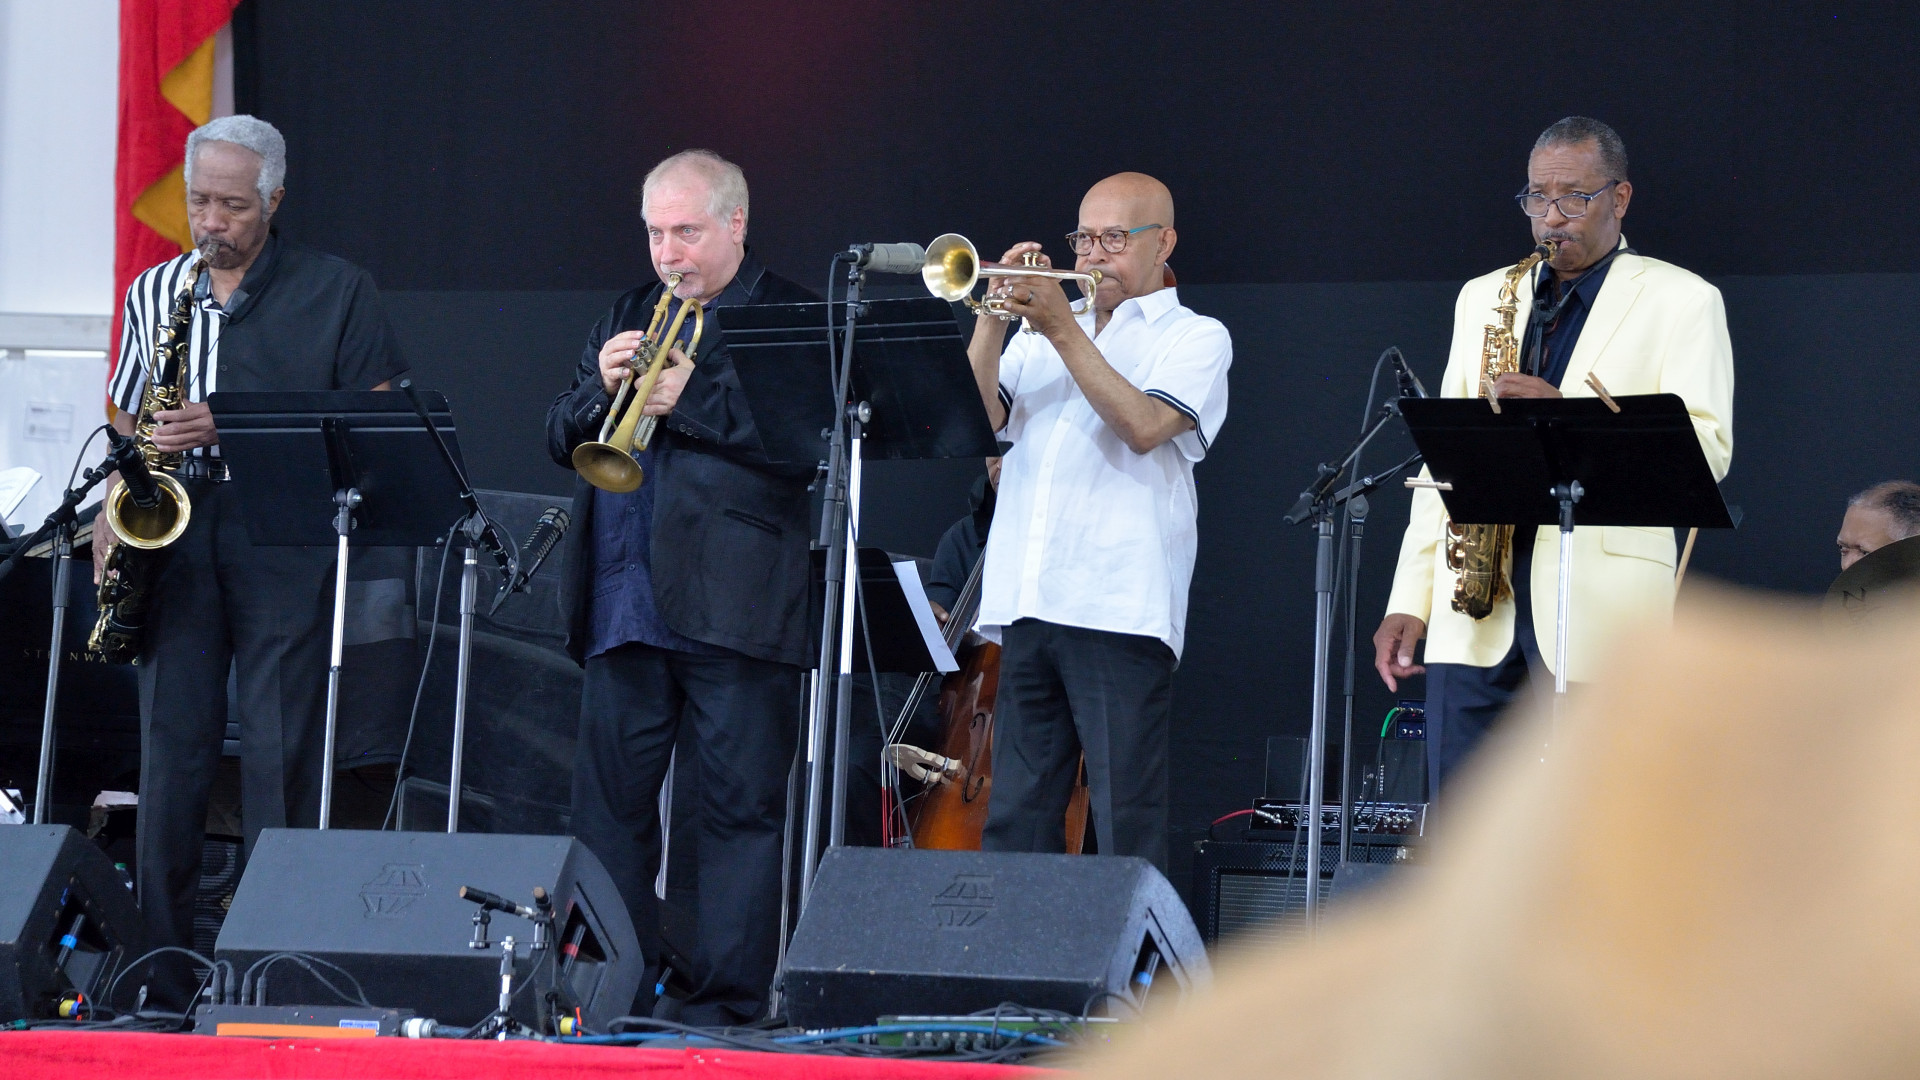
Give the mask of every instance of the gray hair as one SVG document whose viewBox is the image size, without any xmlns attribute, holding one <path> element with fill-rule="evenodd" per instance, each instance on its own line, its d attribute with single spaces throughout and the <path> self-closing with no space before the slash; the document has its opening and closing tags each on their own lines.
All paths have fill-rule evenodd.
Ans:
<svg viewBox="0 0 1920 1080">
<path fill-rule="evenodd" d="M 1612 181 L 1628 181 L 1628 159 L 1623 140 L 1615 130 L 1601 121 L 1581 116 L 1569 116 L 1556 122 L 1543 131 L 1534 144 L 1534 151 L 1553 145 L 1577 145 L 1591 140 L 1597 144 L 1604 169 Z"/>
<path fill-rule="evenodd" d="M 737 207 L 746 218 L 749 202 L 748 187 L 741 168 L 715 152 L 704 149 L 690 149 L 675 154 L 658 163 L 645 177 L 641 191 L 641 209 L 644 216 L 647 203 L 656 187 L 672 173 L 685 169 L 696 173 L 707 182 L 709 190 L 707 212 L 714 220 L 724 222 Z"/>
<path fill-rule="evenodd" d="M 221 142 L 233 144 L 253 152 L 262 160 L 255 186 L 264 204 L 270 200 L 273 192 L 283 186 L 286 169 L 286 149 L 284 137 L 273 125 L 250 115 L 241 114 L 217 118 L 191 132 L 187 138 L 184 164 L 185 182 L 191 187 L 196 154 L 207 142 Z"/>
<path fill-rule="evenodd" d="M 1920 485 L 1913 482 L 1895 480 L 1876 484 L 1850 498 L 1847 506 L 1878 510 L 1887 514 L 1895 522 L 1895 539 L 1905 539 L 1920 534 Z"/>
</svg>

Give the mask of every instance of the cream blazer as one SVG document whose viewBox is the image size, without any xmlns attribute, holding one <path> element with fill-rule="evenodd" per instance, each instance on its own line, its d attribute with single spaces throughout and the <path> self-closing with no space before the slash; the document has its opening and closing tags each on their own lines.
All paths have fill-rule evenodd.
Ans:
<svg viewBox="0 0 1920 1080">
<path fill-rule="evenodd" d="M 1685 400 L 1707 461 L 1717 481 L 1727 474 L 1732 457 L 1733 356 L 1719 290 L 1693 273 L 1656 259 L 1625 253 L 1615 258 L 1583 327 L 1560 387 L 1566 396 L 1595 396 L 1584 380 L 1594 373 L 1612 396 L 1671 393 Z M 1576 527 L 1568 651 L 1570 680 L 1590 680 L 1608 642 L 1634 624 L 1671 620 L 1677 545 L 1671 528 Z M 1445 563 L 1445 508 L 1435 491 L 1415 490 L 1387 611 L 1418 617 L 1427 623 L 1424 663 L 1497 664 L 1513 644 L 1515 601 L 1503 600 L 1486 619 L 1475 622 L 1450 607 L 1456 578 Z M 1477 396 L 1485 325 L 1492 323 L 1504 269 L 1467 282 L 1458 296 L 1448 364 L 1439 393 L 1444 397 Z M 1554 663 L 1559 537 L 1557 527 L 1542 526 L 1534 534 L 1531 585 L 1533 624 L 1549 669 Z M 1514 336 L 1524 341 L 1532 291 L 1530 279 L 1521 281 Z"/>
</svg>

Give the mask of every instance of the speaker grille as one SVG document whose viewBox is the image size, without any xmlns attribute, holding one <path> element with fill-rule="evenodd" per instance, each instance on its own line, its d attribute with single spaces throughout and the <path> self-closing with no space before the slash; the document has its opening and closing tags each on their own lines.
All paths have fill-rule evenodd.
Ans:
<svg viewBox="0 0 1920 1080">
<path fill-rule="evenodd" d="M 1274 943 L 1299 939 L 1304 929 L 1306 847 L 1289 839 L 1232 842 L 1202 841 L 1195 845 L 1194 893 L 1205 915 L 1201 933 L 1209 943 L 1231 940 L 1235 944 Z M 1380 872 L 1394 873 L 1412 857 L 1418 843 L 1411 838 L 1380 836 L 1354 840 L 1348 855 L 1349 870 L 1378 868 L 1372 873 L 1345 878 L 1341 891 L 1335 891 L 1335 872 L 1339 862 L 1339 844 L 1331 842 L 1322 843 L 1319 901 L 1324 907 L 1345 900 L 1350 889 L 1364 887 L 1362 881 L 1378 880 Z"/>
<path fill-rule="evenodd" d="M 1304 875 L 1222 871 L 1217 878 L 1216 894 L 1218 933 L 1221 940 L 1246 945 L 1262 945 L 1297 940 L 1303 936 L 1306 895 Z M 1322 876 L 1318 899 L 1324 904 L 1331 889 L 1331 878 Z"/>
</svg>

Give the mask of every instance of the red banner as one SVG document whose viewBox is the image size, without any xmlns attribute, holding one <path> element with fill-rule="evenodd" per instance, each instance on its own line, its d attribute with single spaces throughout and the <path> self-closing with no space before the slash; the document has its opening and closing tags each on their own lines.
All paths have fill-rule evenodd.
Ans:
<svg viewBox="0 0 1920 1080">
<path fill-rule="evenodd" d="M 238 0 L 121 0 L 118 139 L 115 192 L 115 298 L 113 340 L 109 347 L 109 368 L 118 360 L 121 301 L 129 284 L 140 272 L 193 246 L 187 226 L 182 163 L 186 135 L 211 118 L 215 35 L 228 20 Z"/>
</svg>

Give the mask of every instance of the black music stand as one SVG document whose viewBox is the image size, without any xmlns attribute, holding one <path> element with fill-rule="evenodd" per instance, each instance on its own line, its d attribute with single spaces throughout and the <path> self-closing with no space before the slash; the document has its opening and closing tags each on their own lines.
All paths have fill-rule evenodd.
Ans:
<svg viewBox="0 0 1920 1080">
<path fill-rule="evenodd" d="M 864 456 L 891 459 L 986 457 L 1000 452 L 976 384 L 952 305 L 933 297 L 861 301 L 864 271 L 848 262 L 846 302 L 723 307 L 714 311 L 730 355 L 770 461 L 808 467 L 826 465 L 820 544 L 828 552 L 818 661 L 808 731 L 809 791 L 802 861 L 801 897 L 808 895 L 820 845 L 821 798 L 825 789 L 825 718 L 832 709 L 835 749 L 828 845 L 843 843 L 852 693 L 855 567 L 860 495 L 860 464 Z M 835 696 L 830 707 L 827 673 L 837 671 Z"/>
<path fill-rule="evenodd" d="M 893 555 L 879 548 L 858 547 L 859 599 L 854 612 L 856 641 L 863 637 L 871 644 L 871 663 L 867 648 L 855 647 L 851 652 L 851 668 L 855 674 L 920 674 L 926 672 L 950 673 L 959 667 L 941 635 L 941 629 L 930 608 L 920 611 L 927 604 L 923 585 L 917 597 L 910 598 L 898 567 L 903 564 L 918 582 L 918 569 L 909 559 L 897 563 Z M 825 550 L 813 550 L 814 582 L 821 585 L 825 577 Z M 929 643 L 929 633 L 938 646 L 937 652 Z"/>
<path fill-rule="evenodd" d="M 330 827 L 339 680 L 343 654 L 349 545 L 432 547 L 447 537 L 451 524 L 469 515 L 458 484 L 449 475 L 434 428 L 451 441 L 454 431 L 451 412 L 441 394 L 422 395 L 435 420 L 429 427 L 405 394 L 370 391 L 211 393 L 207 399 L 220 434 L 220 447 L 245 511 L 250 540 L 257 546 L 336 546 L 336 569 L 319 828 Z M 473 586 L 463 578 L 463 640 L 460 683 L 465 684 L 467 617 Z M 459 738 L 456 734 L 452 805 L 458 807 Z M 470 545 L 466 565 L 470 574 L 474 560 Z"/>
<path fill-rule="evenodd" d="M 1700 528 L 1734 528 L 1737 523 L 1721 496 L 1683 400 L 1673 394 L 1611 398 L 1501 399 L 1498 413 L 1481 398 L 1402 399 L 1400 407 L 1414 441 L 1425 458 L 1432 480 L 1407 480 L 1408 487 L 1435 487 L 1454 522 L 1523 526 L 1558 525 L 1561 531 L 1555 657 L 1556 709 L 1567 689 L 1567 645 L 1572 565 L 1571 533 L 1577 518 L 1582 525 Z"/>
</svg>

